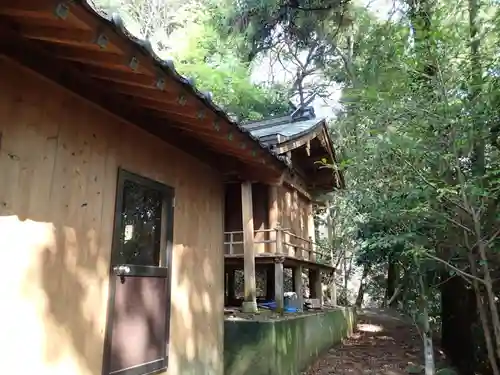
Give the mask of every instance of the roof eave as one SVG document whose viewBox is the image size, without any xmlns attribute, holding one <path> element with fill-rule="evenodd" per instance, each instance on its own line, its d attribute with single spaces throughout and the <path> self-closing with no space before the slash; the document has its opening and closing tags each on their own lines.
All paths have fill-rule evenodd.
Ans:
<svg viewBox="0 0 500 375">
<path fill-rule="evenodd" d="M 212 94 L 209 92 L 202 92 L 195 87 L 194 80 L 179 73 L 176 69 L 172 60 L 163 60 L 156 54 L 149 40 L 145 40 L 136 38 L 127 30 L 123 21 L 119 14 L 115 13 L 111 15 L 107 15 L 94 9 L 89 0 L 76 0 L 85 10 L 98 17 L 117 33 L 121 37 L 132 43 L 144 53 L 153 60 L 153 63 L 161 70 L 179 83 L 205 106 L 214 112 L 235 127 L 237 131 L 246 136 L 248 140 L 257 145 L 269 155 L 272 156 L 272 162 L 280 168 L 287 167 L 286 162 L 271 150 L 268 146 L 263 144 L 246 129 L 231 119 L 229 115 L 221 108 L 212 101 Z"/>
</svg>

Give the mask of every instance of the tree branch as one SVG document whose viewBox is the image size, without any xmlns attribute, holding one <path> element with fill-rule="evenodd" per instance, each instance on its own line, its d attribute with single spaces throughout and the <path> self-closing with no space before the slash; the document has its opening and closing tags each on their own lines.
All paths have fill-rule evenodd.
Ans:
<svg viewBox="0 0 500 375">
<path fill-rule="evenodd" d="M 468 273 L 463 271 L 456 267 L 452 265 L 448 262 L 440 258 L 428 253 L 424 254 L 429 258 L 439 262 L 443 264 L 459 274 L 467 281 L 470 282 L 469 278 L 470 279 L 475 280 L 479 282 L 484 285 L 486 285 L 485 281 L 482 279 L 478 277 L 476 277 Z"/>
</svg>

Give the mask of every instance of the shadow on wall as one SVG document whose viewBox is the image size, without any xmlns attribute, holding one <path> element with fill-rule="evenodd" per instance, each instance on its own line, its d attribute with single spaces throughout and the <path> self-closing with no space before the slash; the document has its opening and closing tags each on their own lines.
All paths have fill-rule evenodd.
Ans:
<svg viewBox="0 0 500 375">
<path fill-rule="evenodd" d="M 5 373 L 18 373 L 21 364 L 23 373 L 42 375 L 101 375 L 104 336 L 105 332 L 111 247 L 117 171 L 118 164 L 130 165 L 139 172 L 149 166 L 149 177 L 165 178 L 166 170 L 176 176 L 178 204 L 175 209 L 173 267 L 169 375 L 222 374 L 223 291 L 222 218 L 221 189 L 213 172 L 193 161 L 186 162 L 194 171 L 181 165 L 177 167 L 158 160 L 157 156 L 168 152 L 175 156 L 190 157 L 167 147 L 157 139 L 126 123 L 121 122 L 92 106 L 0 58 L 0 94 L 0 113 L 0 248 L 4 265 L 0 277 L 0 291 L 3 303 L 0 312 L 0 362 Z M 130 152 L 140 141 L 148 152 L 138 153 Z M 210 186 L 200 186 L 200 177 L 206 178 Z M 213 233 L 220 233 L 220 241 Z"/>
<path fill-rule="evenodd" d="M 104 272 L 99 275 L 97 270 L 103 267 L 106 258 L 101 257 L 96 249 L 91 249 L 88 238 L 82 237 L 74 230 L 59 225 L 54 229 L 55 247 L 44 249 L 40 257 L 41 275 L 41 285 L 46 296 L 46 306 L 45 315 L 46 333 L 45 356 L 47 362 L 54 363 L 64 360 L 64 356 L 70 351 L 76 354 L 81 367 L 85 367 L 88 373 L 95 373 L 100 370 L 104 332 L 100 332 L 99 319 L 92 310 L 93 301 L 89 299 L 89 295 L 94 294 L 94 298 L 104 299 L 103 290 L 96 292 L 89 291 L 89 287 L 102 287 L 107 278 Z M 64 344 L 70 344 L 71 348 L 60 348 Z"/>
<path fill-rule="evenodd" d="M 117 171 L 115 166 L 97 171 L 83 168 L 70 157 L 79 153 L 77 149 L 63 151 L 69 155 L 59 154 L 60 160 L 71 160 L 56 167 L 54 189 L 50 173 L 37 174 L 41 165 L 33 162 L 27 169 L 33 154 L 12 153 L 15 157 L 9 158 L 2 152 L 0 162 L 6 181 L 18 181 L 17 184 L 5 184 L 6 189 L 0 189 L 0 246 L 6 266 L 0 275 L 0 292 L 6 307 L 0 310 L 0 343 L 4 349 L 0 354 L 0 362 L 7 372 L 17 372 L 22 362 L 23 372 L 41 375 L 94 375 L 101 374 L 104 336 L 105 331 L 114 201 Z M 173 266 L 169 374 L 222 374 L 223 265 L 222 246 L 216 248 L 205 243 L 207 226 L 197 225 L 184 238 L 176 231 L 173 238 L 178 244 L 174 247 Z M 219 217 L 213 206 L 207 203 L 199 213 L 202 218 Z M 175 211 L 181 219 L 176 221 L 176 226 L 186 226 L 194 207 L 188 207 L 188 213 Z M 222 240 L 222 220 L 218 220 L 221 224 L 212 230 L 219 232 Z M 136 302 L 141 305 L 142 296 Z M 69 148 L 63 144 L 59 149 Z M 54 166 L 54 159 L 48 159 Z"/>
<path fill-rule="evenodd" d="M 213 269 L 215 253 L 207 249 L 196 249 L 183 247 L 181 256 L 176 258 L 178 264 L 174 266 L 178 273 L 174 280 L 177 280 L 177 285 L 172 290 L 171 321 L 171 355 L 168 374 L 191 375 L 223 375 L 223 369 L 222 357 L 223 351 L 223 286 L 222 269 Z M 218 288 L 216 299 L 213 292 Z M 222 254 L 221 250 L 217 250 L 217 254 Z M 217 264 L 223 264 L 222 258 Z M 203 277 L 194 276 L 194 274 L 203 275 Z"/>
<path fill-rule="evenodd" d="M 4 286 L 8 285 L 14 288 L 5 294 L 9 303 L 6 319 L 10 324 L 0 329 L 3 338 L 9 337 L 9 349 L 1 356 L 8 369 L 18 367 L 20 358 L 25 359 L 27 368 L 41 374 L 65 373 L 97 375 L 101 373 L 105 317 L 107 297 L 108 263 L 109 255 L 100 253 L 92 231 L 83 236 L 71 228 L 58 224 L 20 220 L 15 216 L 2 216 L 0 220 L 0 230 L 3 240 L 15 246 L 1 246 L 24 258 L 16 261 L 13 253 L 10 271 L 2 277 Z M 222 374 L 222 347 L 221 343 L 223 311 L 214 304 L 223 304 L 221 298 L 214 299 L 211 291 L 222 282 L 217 270 L 213 270 L 213 254 L 210 249 L 193 249 L 177 245 L 174 267 L 177 272 L 172 285 L 171 330 L 169 374 Z M 152 322 L 151 312 L 146 309 L 141 293 L 137 290 L 135 303 L 131 308 L 138 309 Z M 20 282 L 20 288 L 15 289 L 16 277 Z M 26 353 L 26 344 L 32 349 Z"/>
<path fill-rule="evenodd" d="M 0 338 L 9 338 L 9 342 L 2 342 L 2 347 L 7 348 L 0 356 L 8 372 L 18 369 L 21 360 L 23 365 L 23 373 L 32 371 L 43 375 L 62 373 L 85 374 L 100 374 L 103 338 L 101 310 L 102 302 L 105 298 L 105 284 L 107 269 L 90 232 L 85 236 L 80 236 L 71 228 L 55 223 L 36 221 L 11 215 L 0 217 L 0 233 L 2 249 L 8 249 L 9 271 L 1 276 L 3 286 L 9 286 L 8 291 L 1 289 L 9 308 L 0 312 L 4 318 L 0 324 Z"/>
</svg>

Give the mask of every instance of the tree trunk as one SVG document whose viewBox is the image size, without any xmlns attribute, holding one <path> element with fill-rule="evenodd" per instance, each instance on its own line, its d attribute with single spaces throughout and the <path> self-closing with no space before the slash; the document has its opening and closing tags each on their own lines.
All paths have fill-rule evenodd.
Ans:
<svg viewBox="0 0 500 375">
<path fill-rule="evenodd" d="M 500 375 L 494 346 L 491 335 L 489 322 L 487 310 L 485 307 L 483 300 L 480 286 L 478 280 L 472 280 L 472 282 L 476 298 L 476 303 L 479 314 L 480 319 L 486 346 L 488 359 L 493 373 L 493 375 Z M 473 255 L 470 252 L 469 257 L 469 261 L 471 265 L 471 273 L 473 276 L 477 276 L 476 263 Z"/>
<path fill-rule="evenodd" d="M 362 306 L 364 297 L 366 281 L 369 271 L 369 265 L 365 264 L 363 270 L 362 277 L 360 281 L 360 285 L 358 290 L 358 294 L 356 299 L 355 306 L 359 308 Z"/>
<path fill-rule="evenodd" d="M 336 241 L 335 240 L 335 228 L 334 211 L 334 207 L 333 202 L 330 201 L 328 205 L 327 215 L 328 237 L 328 245 L 330 249 L 330 259 L 332 267 L 335 267 L 334 250 Z M 330 286 L 330 299 L 333 306 L 337 306 L 337 299 L 336 276 L 336 269 L 332 273 L 332 280 Z"/>
<path fill-rule="evenodd" d="M 345 295 L 346 305 L 349 305 L 348 283 L 348 279 L 347 260 L 347 249 L 344 253 L 343 264 L 343 280 L 344 284 L 343 287 Z"/>
<path fill-rule="evenodd" d="M 450 277 L 448 272 L 443 271 L 441 277 L 441 315 L 442 319 L 441 334 L 441 346 L 454 366 L 458 368 L 461 374 L 466 375 L 473 375 L 475 364 L 474 356 L 475 346 L 472 329 L 476 316 L 475 298 L 471 290 L 467 288 L 464 280 L 459 276 Z"/>
<path fill-rule="evenodd" d="M 397 306 L 398 299 L 397 296 L 394 297 L 398 283 L 399 275 L 399 270 L 395 258 L 391 255 L 388 260 L 387 284 L 384 302 L 384 307 L 391 307 L 393 308 Z"/>
<path fill-rule="evenodd" d="M 428 293 L 424 279 L 422 273 L 419 274 L 420 294 L 420 308 L 422 319 L 422 327 L 424 344 L 425 368 L 425 375 L 434 375 L 435 373 L 434 351 L 433 347 L 432 332 L 430 327 L 429 320 L 427 294 Z"/>
</svg>

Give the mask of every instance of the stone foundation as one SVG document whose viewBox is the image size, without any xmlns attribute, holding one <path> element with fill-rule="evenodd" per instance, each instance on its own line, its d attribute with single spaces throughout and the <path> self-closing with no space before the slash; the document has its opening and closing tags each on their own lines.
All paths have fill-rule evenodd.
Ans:
<svg viewBox="0 0 500 375">
<path fill-rule="evenodd" d="M 325 310 L 319 312 L 285 316 L 281 318 L 266 321 L 255 319 L 226 320 L 224 324 L 224 374 L 229 375 L 298 375 L 316 360 L 320 354 L 353 333 L 356 317 L 354 308 L 340 308 Z"/>
</svg>

